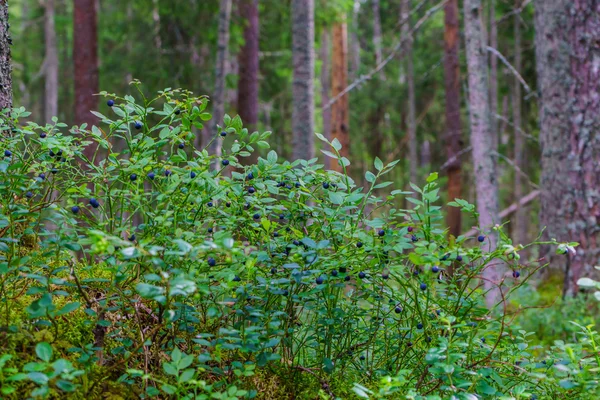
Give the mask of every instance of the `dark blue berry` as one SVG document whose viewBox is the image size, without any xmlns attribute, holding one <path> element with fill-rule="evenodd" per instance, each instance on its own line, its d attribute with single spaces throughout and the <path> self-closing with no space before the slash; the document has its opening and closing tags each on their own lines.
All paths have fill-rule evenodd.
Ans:
<svg viewBox="0 0 600 400">
<path fill-rule="evenodd" d="M 483 235 L 479 235 L 477 239 L 479 242 L 483 242 L 485 240 L 485 236 Z"/>
<path fill-rule="evenodd" d="M 363 355 L 362 355 L 358 358 L 362 361 L 366 360 L 365 359 L 365 356 Z"/>
<path fill-rule="evenodd" d="M 140 121 L 136 121 L 134 125 L 135 128 L 139 130 L 140 129 L 141 129 L 143 125 L 142 124 Z"/>
<path fill-rule="evenodd" d="M 42 140 L 43 139 L 47 137 L 47 134 L 45 132 L 41 132 L 39 136 Z"/>
<path fill-rule="evenodd" d="M 40 179 L 43 180 L 44 180 L 46 176 L 45 175 L 44 173 L 40 173 L 39 176 Z"/>
<path fill-rule="evenodd" d="M 350 281 L 351 278 L 348 274 L 346 277 L 345 275 L 344 281 Z"/>
<path fill-rule="evenodd" d="M 220 134 L 221 137 L 225 137 L 227 136 L 227 132 L 226 131 L 222 131 Z"/>
<path fill-rule="evenodd" d="M 213 207 L 213 204 L 210 200 L 207 204 L 208 207 Z"/>
<path fill-rule="evenodd" d="M 249 203 L 245 203 L 244 206 L 244 207 L 246 210 L 250 208 L 250 204 Z"/>
<path fill-rule="evenodd" d="M 248 179 L 246 180 L 250 180 L 254 179 L 254 176 L 252 172 L 250 172 L 251 173 L 248 173 L 246 178 Z"/>
<path fill-rule="evenodd" d="M 520 276 L 520 272 L 518 271 L 513 271 L 513 274 L 512 274 L 514 278 L 519 278 Z"/>
<path fill-rule="evenodd" d="M 176 114 L 174 115 L 180 115 L 181 111 L 180 109 L 176 109 L 174 113 Z"/>
<path fill-rule="evenodd" d="M 249 195 L 250 194 L 256 193 L 254 192 L 256 191 L 254 187 L 249 187 L 247 191 L 248 191 Z"/>
<path fill-rule="evenodd" d="M 417 329 L 419 329 L 419 330 L 423 328 L 423 324 L 422 323 L 418 323 L 417 325 Z"/>
<path fill-rule="evenodd" d="M 396 311 L 394 312 L 398 314 L 402 313 L 403 309 L 401 307 L 397 306 L 394 311 Z"/>
<path fill-rule="evenodd" d="M 165 170 L 164 174 L 167 178 L 168 177 L 172 174 L 172 171 L 167 169 L 168 170 Z"/>
<path fill-rule="evenodd" d="M 58 171 L 58 169 L 56 168 L 52 168 L 51 171 L 52 174 L 56 174 Z"/>
<path fill-rule="evenodd" d="M 50 149 L 49 154 L 52 158 L 53 157 L 55 156 L 55 153 L 51 150 Z"/>
<path fill-rule="evenodd" d="M 460 262 L 463 260 L 462 256 L 458 255 L 457 255 L 456 259 L 459 263 Z"/>
<path fill-rule="evenodd" d="M 26 196 L 27 198 L 31 198 L 33 197 L 33 193 L 31 191 L 27 191 L 29 192 L 26 192 Z"/>
<path fill-rule="evenodd" d="M 381 237 L 385 235 L 385 230 L 382 229 L 378 231 L 378 235 Z"/>
<path fill-rule="evenodd" d="M 221 163 L 222 163 L 223 166 L 226 166 L 230 164 L 230 161 L 227 159 L 223 159 Z"/>
<path fill-rule="evenodd" d="M 132 182 L 136 180 L 137 179 L 137 175 L 135 174 L 131 174 L 130 177 L 130 179 Z"/>
<path fill-rule="evenodd" d="M 414 234 L 413 236 L 412 234 L 411 239 L 413 242 L 417 242 L 418 240 L 418 239 Z"/>
<path fill-rule="evenodd" d="M 4 153 L 5 157 L 8 157 L 12 156 L 12 152 L 9 150 L 5 150 Z"/>
<path fill-rule="evenodd" d="M 359 248 L 363 247 L 363 243 L 361 242 L 357 242 L 356 247 Z"/>
<path fill-rule="evenodd" d="M 425 283 L 421 283 L 420 285 L 420 289 L 423 291 L 425 291 L 427 289 L 427 285 Z"/>
<path fill-rule="evenodd" d="M 132 234 L 128 239 L 128 240 L 133 242 L 137 239 L 136 238 L 135 234 Z"/>
<path fill-rule="evenodd" d="M 277 269 L 273 267 L 273 269 L 272 267 L 270 271 L 271 273 L 272 274 L 276 274 L 277 270 Z"/>
<path fill-rule="evenodd" d="M 89 202 L 90 205 L 94 208 L 98 208 L 100 205 L 97 199 L 95 198 L 91 198 Z"/>
<path fill-rule="evenodd" d="M 322 186 L 324 189 L 328 189 L 329 187 L 329 183 L 327 182 L 323 182 Z"/>
<path fill-rule="evenodd" d="M 293 243 L 295 246 L 299 246 L 300 244 L 301 243 L 297 240 L 294 240 Z"/>
<path fill-rule="evenodd" d="M 260 219 L 260 214 L 257 213 L 253 215 L 253 218 L 256 220 Z"/>
<path fill-rule="evenodd" d="M 274 232 L 273 235 L 275 238 L 279 237 L 279 233 L 278 232 Z"/>
<path fill-rule="evenodd" d="M 79 213 L 80 209 L 78 206 L 73 206 L 71 209 L 71 211 L 75 214 Z"/>
<path fill-rule="evenodd" d="M 241 280 L 242 279 L 238 276 L 235 276 L 233 280 L 235 282 L 240 282 Z"/>
<path fill-rule="evenodd" d="M 387 280 L 388 278 L 389 280 L 389 275 L 386 273 L 382 273 L 382 278 Z"/>
<path fill-rule="evenodd" d="M 296 182 L 295 185 L 296 188 L 300 188 L 301 185 L 300 182 Z"/>
<path fill-rule="evenodd" d="M 226 202 L 226 207 L 231 207 L 231 202 Z"/>
<path fill-rule="evenodd" d="M 335 269 L 331 271 L 331 275 L 335 277 L 339 276 L 338 275 L 338 270 L 335 270 Z"/>
<path fill-rule="evenodd" d="M 358 275 L 360 279 L 364 279 L 366 276 L 366 274 L 365 273 L 361 271 Z"/>
<path fill-rule="evenodd" d="M 432 272 L 434 273 L 438 273 L 439 271 L 439 267 L 437 266 L 433 266 L 432 268 Z"/>
<path fill-rule="evenodd" d="M 180 149 L 184 149 L 185 145 L 182 141 L 181 143 L 178 144 L 178 148 Z"/>
<path fill-rule="evenodd" d="M 113 107 L 115 103 L 114 104 L 114 100 L 110 99 L 107 101 L 107 105 L 110 107 Z"/>
<path fill-rule="evenodd" d="M 190 178 L 192 178 L 192 179 L 196 177 L 196 173 L 193 171 L 191 171 L 190 174 Z"/>
<path fill-rule="evenodd" d="M 216 265 L 216 261 L 213 257 L 209 257 L 207 261 L 209 266 L 211 266 L 212 267 Z"/>
<path fill-rule="evenodd" d="M 316 277 L 316 283 L 320 285 L 321 284 L 323 283 L 323 279 L 320 275 L 317 279 Z"/>
<path fill-rule="evenodd" d="M 153 172 L 149 172 L 147 175 L 147 176 L 150 180 L 154 180 L 155 176 L 155 173 Z"/>
<path fill-rule="evenodd" d="M 208 233 L 213 233 L 213 228 L 211 227 L 212 228 L 208 228 L 208 231 L 207 229 Z"/>
</svg>

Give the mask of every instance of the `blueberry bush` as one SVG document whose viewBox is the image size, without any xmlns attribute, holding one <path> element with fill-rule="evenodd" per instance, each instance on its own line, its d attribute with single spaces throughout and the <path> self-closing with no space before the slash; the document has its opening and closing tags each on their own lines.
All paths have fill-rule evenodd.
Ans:
<svg viewBox="0 0 600 400">
<path fill-rule="evenodd" d="M 226 399 L 328 399 L 338 398 L 401 399 L 535 399 L 598 398 L 599 338 L 592 326 L 577 325 L 575 338 L 543 347 L 532 345 L 531 335 L 513 323 L 517 312 L 508 300 L 543 264 L 521 262 L 518 251 L 544 243 L 513 244 L 500 225 L 475 237 L 449 237 L 444 226 L 437 174 L 431 174 L 423 188 L 413 185 L 410 192 L 391 190 L 385 177 L 397 163 L 385 164 L 378 159 L 365 177 L 370 187 L 358 186 L 348 174 L 324 170 L 317 159 L 285 162 L 273 151 L 253 165 L 243 162 L 255 150 L 268 148 L 269 133 L 249 132 L 238 117 L 226 116 L 214 141 L 220 141 L 223 151 L 220 159 L 193 145 L 195 134 L 211 116 L 206 110 L 208 99 L 183 90 L 166 89 L 149 99 L 136 81 L 137 97 L 104 93 L 111 114 L 97 114 L 99 126 L 68 127 L 56 121 L 44 126 L 27 122 L 28 112 L 17 108 L 2 117 L 0 176 L 0 388 L 3 399 L 95 398 Z M 485 268 L 502 268 L 507 272 L 498 287 L 495 307 L 486 307 L 482 273 Z M 339 155 L 340 144 L 317 135 L 324 145 L 323 153 L 346 169 L 351 161 Z M 458 198 L 448 205 L 475 216 L 474 206 Z M 573 248 L 573 243 L 552 243 L 560 254 Z M 396 207 L 404 197 L 412 205 L 408 210 Z M 489 239 L 496 237 L 498 245 L 494 251 Z"/>
</svg>

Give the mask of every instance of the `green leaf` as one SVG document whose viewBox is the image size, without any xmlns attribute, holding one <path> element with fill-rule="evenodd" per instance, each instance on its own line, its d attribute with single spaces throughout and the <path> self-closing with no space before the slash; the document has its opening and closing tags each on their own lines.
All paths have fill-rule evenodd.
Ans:
<svg viewBox="0 0 600 400">
<path fill-rule="evenodd" d="M 59 310 L 56 314 L 58 316 L 66 314 L 71 312 L 74 311 L 80 307 L 80 303 L 78 302 L 73 302 L 68 304 L 67 304 Z"/>
<path fill-rule="evenodd" d="M 41 360 L 49 363 L 52 357 L 52 347 L 46 342 L 42 342 L 37 344 L 35 349 L 36 353 L 36 354 Z"/>
<path fill-rule="evenodd" d="M 376 180 L 376 175 L 375 175 L 371 172 L 370 171 L 366 171 L 365 176 L 366 181 L 370 183 L 374 183 Z"/>
<path fill-rule="evenodd" d="M 273 150 L 271 150 L 267 155 L 267 161 L 268 159 L 269 163 L 274 164 L 277 162 L 278 158 L 277 153 Z"/>
<path fill-rule="evenodd" d="M 374 163 L 375 168 L 379 171 L 383 170 L 383 162 L 378 158 L 380 157 L 376 157 Z"/>
<path fill-rule="evenodd" d="M 337 151 L 339 152 L 342 148 L 342 146 L 338 139 L 336 138 L 335 137 L 331 143 L 331 146 Z"/>
</svg>

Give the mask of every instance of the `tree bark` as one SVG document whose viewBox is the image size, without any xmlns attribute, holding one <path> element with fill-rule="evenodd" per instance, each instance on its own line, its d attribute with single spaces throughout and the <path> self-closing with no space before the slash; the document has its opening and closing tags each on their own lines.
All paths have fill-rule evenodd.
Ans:
<svg viewBox="0 0 600 400">
<path fill-rule="evenodd" d="M 404 40 L 404 56 L 406 72 L 406 79 L 408 95 L 408 99 L 407 131 L 408 135 L 410 179 L 412 183 L 418 184 L 418 168 L 419 164 L 418 157 L 418 150 L 419 148 L 416 131 L 416 113 L 414 76 L 413 55 L 413 38 L 410 32 L 411 26 L 410 20 L 411 0 L 402 0 L 401 11 L 401 20 L 405 22 L 402 25 L 402 40 Z"/>
<path fill-rule="evenodd" d="M 256 128 L 258 122 L 259 90 L 259 21 L 258 0 L 240 0 L 239 7 L 240 16 L 245 20 L 244 35 L 244 44 L 240 50 L 238 57 L 239 73 L 237 104 L 238 112 L 246 128 L 251 132 Z M 254 163 L 258 158 L 258 149 L 254 149 L 252 155 L 244 160 L 245 163 Z"/>
<path fill-rule="evenodd" d="M 492 143 L 494 151 L 497 151 L 499 142 L 498 125 L 498 121 L 497 117 L 498 111 L 498 58 L 494 53 L 490 53 L 489 93 L 490 103 L 490 123 L 492 138 Z M 489 46 L 495 49 L 498 49 L 498 34 L 496 22 L 496 0 L 490 0 L 489 7 L 489 22 L 490 26 L 489 31 Z"/>
<path fill-rule="evenodd" d="M 354 0 L 353 6 L 352 23 L 352 28 L 350 33 L 351 37 L 350 74 L 353 80 L 358 78 L 360 67 L 360 41 L 358 35 L 358 19 L 361 5 L 360 0 Z"/>
<path fill-rule="evenodd" d="M 313 86 L 314 78 L 314 5 L 313 0 L 292 0 L 293 69 L 293 101 L 292 120 L 293 148 L 292 155 L 293 159 L 310 159 L 314 157 L 314 90 Z"/>
<path fill-rule="evenodd" d="M 471 134 L 471 142 L 473 149 L 473 157 L 475 180 L 475 186 L 477 193 L 476 205 L 479 216 L 479 226 L 482 231 L 487 233 L 489 247 L 492 251 L 497 243 L 497 236 L 491 229 L 498 221 L 498 185 L 496 169 L 497 158 L 493 151 L 493 140 L 490 122 L 489 93 L 487 75 L 487 54 L 482 37 L 482 25 L 480 17 L 481 0 L 465 0 L 464 5 L 465 20 L 466 54 L 467 61 Z M 484 287 L 488 291 L 486 298 L 488 306 L 492 305 L 497 296 L 497 290 L 494 283 L 498 283 L 500 276 L 500 266 L 493 262 L 483 271 Z"/>
<path fill-rule="evenodd" d="M 447 166 L 448 180 L 448 200 L 451 201 L 462 196 L 461 167 L 460 157 L 457 156 L 463 147 L 463 142 L 461 138 L 460 89 L 459 32 L 459 15 L 458 0 L 451 0 L 446 3 L 444 10 L 445 14 L 445 30 L 444 34 L 445 50 L 444 67 L 446 102 L 445 107 L 446 126 L 445 139 L 445 145 L 447 158 L 453 161 Z M 454 207 L 449 207 L 446 219 L 450 234 L 457 237 L 461 234 L 461 209 Z"/>
<path fill-rule="evenodd" d="M 550 267 L 564 268 L 570 263 L 565 281 L 566 294 L 574 294 L 578 290 L 576 282 L 582 276 L 591 276 L 599 260 L 598 239 L 598 220 L 600 216 L 600 175 L 597 170 L 600 160 L 600 70 L 597 63 L 600 58 L 600 3 L 595 0 L 572 1 L 568 0 L 535 0 L 536 53 L 539 91 L 541 95 L 540 114 L 541 127 L 540 138 L 542 157 L 541 190 L 541 221 L 546 227 L 546 238 L 554 238 L 560 242 L 575 241 L 581 243 L 574 255 L 549 255 Z"/>
<path fill-rule="evenodd" d="M 332 63 L 332 97 L 334 98 L 340 94 L 347 86 L 348 66 L 347 53 L 347 28 L 345 22 L 339 22 L 334 25 L 333 30 Z M 342 96 L 331 106 L 332 130 L 332 139 L 338 139 L 342 146 L 340 153 L 343 157 L 348 157 L 350 149 L 348 102 L 348 92 Z M 332 162 L 332 169 L 342 173 L 343 167 L 337 162 Z"/>
<path fill-rule="evenodd" d="M 46 0 L 45 5 L 45 94 L 45 103 L 44 107 L 45 113 L 45 120 L 48 124 L 52 121 L 52 117 L 58 116 L 58 55 L 54 17 L 55 15 L 55 0 Z"/>
<path fill-rule="evenodd" d="M 9 28 L 8 0 L 0 0 L 0 111 L 12 107 L 12 70 L 11 49 L 12 41 L 10 37 Z"/>
<path fill-rule="evenodd" d="M 514 139 L 514 158 L 515 166 L 522 171 L 524 170 L 524 137 L 521 130 L 522 127 L 521 116 L 522 93 L 520 81 L 515 77 L 513 81 L 513 92 L 512 105 L 513 117 Z M 527 239 L 527 225 L 528 217 L 525 208 L 518 206 L 516 213 L 515 212 L 513 237 L 515 242 L 519 244 L 524 243 Z M 522 71 L 521 23 L 521 18 L 520 14 L 516 14 L 514 18 L 514 68 L 520 75 Z M 515 172 L 514 191 L 514 198 L 518 199 L 523 197 L 523 183 L 521 174 Z M 520 9 L 522 0 L 515 0 L 515 8 Z"/>
<path fill-rule="evenodd" d="M 375 53 L 375 64 L 378 65 L 383 61 L 382 44 L 382 31 L 381 27 L 380 6 L 380 0 L 372 0 L 373 18 L 373 42 Z M 378 75 L 381 80 L 385 80 L 385 74 L 383 68 Z"/>
<path fill-rule="evenodd" d="M 97 109 L 97 99 L 95 95 L 99 90 L 99 79 L 97 45 L 97 22 L 95 0 L 74 0 L 74 42 L 73 47 L 75 98 L 75 121 L 76 125 L 87 124 L 89 130 L 97 120 L 90 111 Z M 84 149 L 84 154 L 91 161 L 96 151 L 97 145 L 92 144 Z"/>
<path fill-rule="evenodd" d="M 330 66 L 331 48 L 331 39 L 328 29 L 323 29 L 321 37 L 321 47 L 320 51 L 321 65 L 320 79 L 321 83 L 321 102 L 323 126 L 322 134 L 329 140 L 331 140 L 331 108 L 325 106 L 330 101 L 331 79 L 331 70 Z M 329 157 L 325 157 L 325 168 L 328 169 L 331 167 L 331 160 Z"/>
<path fill-rule="evenodd" d="M 226 63 L 229 41 L 229 28 L 231 13 L 231 0 L 220 0 L 218 31 L 218 40 L 215 71 L 215 86 L 212 97 L 213 105 L 212 125 L 211 129 L 204 130 L 208 134 L 205 138 L 204 142 L 208 144 L 213 140 L 207 150 L 219 158 L 221 154 L 221 144 L 219 141 L 218 125 L 223 125 L 225 102 L 225 79 L 227 74 Z"/>
</svg>

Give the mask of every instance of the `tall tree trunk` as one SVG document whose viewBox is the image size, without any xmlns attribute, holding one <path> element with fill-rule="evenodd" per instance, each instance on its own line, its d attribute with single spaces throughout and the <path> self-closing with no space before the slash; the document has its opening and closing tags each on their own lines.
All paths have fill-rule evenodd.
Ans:
<svg viewBox="0 0 600 400">
<path fill-rule="evenodd" d="M 375 51 L 375 62 L 377 66 L 383 61 L 382 44 L 382 31 L 381 27 L 380 6 L 380 0 L 372 0 L 373 18 L 373 43 Z M 385 80 L 385 74 L 383 68 L 379 74 L 380 80 Z"/>
<path fill-rule="evenodd" d="M 45 112 L 45 122 L 50 123 L 53 117 L 58 115 L 58 55 L 54 17 L 55 13 L 55 4 L 54 0 L 46 0 L 45 5 L 45 104 L 44 108 Z"/>
<path fill-rule="evenodd" d="M 9 32 L 8 9 L 8 0 L 0 0 L 0 110 L 12 107 L 12 80 L 11 49 L 10 47 L 12 43 Z"/>
<path fill-rule="evenodd" d="M 487 53 L 485 49 L 485 44 L 482 40 L 482 25 L 480 16 L 481 0 L 465 0 L 464 4 L 465 20 L 466 54 L 468 70 L 468 81 L 470 110 L 471 142 L 473 149 L 473 157 L 475 180 L 477 195 L 476 205 L 479 216 L 479 225 L 481 230 L 488 233 L 489 248 L 494 249 L 497 243 L 497 236 L 491 229 L 498 221 L 498 184 L 496 172 L 497 157 L 493 152 L 493 139 L 490 124 L 490 113 L 487 74 Z M 484 287 L 488 292 L 486 299 L 489 307 L 496 300 L 497 290 L 494 283 L 498 283 L 500 275 L 500 266 L 492 263 L 483 271 Z"/>
<path fill-rule="evenodd" d="M 153 32 L 155 47 L 159 54 L 161 53 L 162 49 L 162 39 L 160 34 L 161 26 L 160 9 L 159 0 L 152 0 L 152 16 L 154 23 Z"/>
<path fill-rule="evenodd" d="M 326 106 L 329 102 L 330 98 L 331 82 L 331 70 L 330 66 L 331 48 L 331 39 L 328 29 L 323 29 L 321 37 L 321 47 L 320 51 L 321 65 L 320 77 L 321 87 L 321 102 L 323 126 L 322 134 L 329 140 L 331 140 L 331 108 Z M 329 157 L 325 157 L 325 168 L 327 169 L 331 168 L 331 160 Z"/>
<path fill-rule="evenodd" d="M 595 0 L 574 1 L 570 0 L 535 0 L 536 51 L 538 80 L 541 95 L 540 114 L 541 127 L 540 136 L 542 159 L 541 190 L 541 221 L 547 228 L 545 232 L 547 238 L 554 238 L 558 241 L 575 241 L 580 243 L 575 255 L 561 256 L 549 255 L 550 265 L 554 267 L 568 267 L 565 282 L 565 293 L 573 294 L 577 292 L 577 281 L 580 277 L 594 273 L 593 266 L 598 265 L 600 253 L 598 247 L 598 220 L 600 216 L 600 175 L 597 170 L 600 160 L 600 71 L 597 64 L 600 57 L 600 3 Z"/>
<path fill-rule="evenodd" d="M 489 93 L 490 99 L 490 123 L 492 138 L 493 150 L 497 152 L 499 139 L 498 128 L 498 120 L 497 116 L 498 112 L 498 58 L 494 53 L 490 53 Z M 490 26 L 489 31 L 489 46 L 497 50 L 498 46 L 498 35 L 496 21 L 496 0 L 490 0 L 489 7 L 489 22 Z"/>
<path fill-rule="evenodd" d="M 226 65 L 229 41 L 229 28 L 231 13 L 231 0 L 220 0 L 220 4 L 218 30 L 218 41 L 215 71 L 215 86 L 212 97 L 213 105 L 212 125 L 211 129 L 205 129 L 206 135 L 204 142 L 208 144 L 212 141 L 208 149 L 209 153 L 213 154 L 220 158 L 221 152 L 221 144 L 218 136 L 219 134 L 217 125 L 223 125 L 225 102 L 225 79 L 227 74 Z"/>
<path fill-rule="evenodd" d="M 402 0 L 401 11 L 401 20 L 404 21 L 402 28 L 402 39 L 404 42 L 404 56 L 406 72 L 406 78 L 408 93 L 408 104 L 407 127 L 409 152 L 410 174 L 410 181 L 416 184 L 418 183 L 418 169 L 419 165 L 418 156 L 418 144 L 416 130 L 416 113 L 413 56 L 413 38 L 410 31 L 411 27 L 410 18 L 411 4 L 411 0 Z"/>
<path fill-rule="evenodd" d="M 518 200 L 523 197 L 523 184 L 521 174 L 517 172 L 524 169 L 524 137 L 521 130 L 522 126 L 521 117 L 521 96 L 522 98 L 521 84 L 516 77 L 513 80 L 513 96 L 512 100 L 513 116 L 514 138 L 514 160 L 517 170 L 515 174 L 514 189 L 514 198 Z M 527 234 L 527 227 L 528 217 L 525 208 L 518 206 L 514 216 L 514 221 L 513 238 L 516 243 L 525 243 Z M 514 18 L 514 68 L 520 75 L 522 71 L 521 25 L 521 18 L 520 14 L 516 14 Z M 522 0 L 515 0 L 515 8 L 520 9 Z"/>
<path fill-rule="evenodd" d="M 354 0 L 353 8 L 352 21 L 352 28 L 350 33 L 351 37 L 350 62 L 350 75 L 352 79 L 356 79 L 359 75 L 360 63 L 360 41 L 358 35 L 359 24 L 358 19 L 361 5 L 360 0 Z"/>
<path fill-rule="evenodd" d="M 97 109 L 97 99 L 95 95 L 99 90 L 98 53 L 97 55 L 97 22 L 95 0 L 75 0 L 74 5 L 74 40 L 73 49 L 75 92 L 75 124 L 80 125 L 86 123 L 89 130 L 96 120 L 91 111 Z M 84 155 L 91 160 L 95 154 L 97 146 L 93 144 L 88 146 L 84 150 Z"/>
<path fill-rule="evenodd" d="M 347 27 L 345 22 L 339 22 L 334 25 L 333 30 L 332 63 L 332 97 L 335 98 L 345 90 L 347 86 L 348 67 L 347 54 Z M 349 123 L 348 93 L 346 93 L 337 100 L 331 107 L 331 115 L 332 121 L 331 125 L 332 133 L 331 135 L 332 139 L 338 139 L 342 146 L 340 153 L 343 156 L 348 157 L 350 150 Z M 331 169 L 341 172 L 343 171 L 342 165 L 334 161 Z"/>
<path fill-rule="evenodd" d="M 314 75 L 314 5 L 313 0 L 292 0 L 292 23 L 293 45 L 293 105 L 292 118 L 293 150 L 292 155 L 293 159 L 310 159 L 315 156 L 313 140 L 314 132 L 314 91 L 313 87 Z"/>
<path fill-rule="evenodd" d="M 259 96 L 258 97 L 259 85 L 258 75 L 259 69 L 259 21 L 258 0 L 240 0 L 239 7 L 240 15 L 245 22 L 244 33 L 244 44 L 240 50 L 238 57 L 239 69 L 238 94 L 238 112 L 245 126 L 251 133 L 256 127 L 258 122 Z M 258 158 L 258 149 L 254 149 L 254 153 L 244 161 L 248 163 L 254 163 Z"/>
<path fill-rule="evenodd" d="M 445 6 L 445 31 L 444 35 L 445 49 L 444 69 L 446 102 L 445 109 L 446 123 L 445 142 L 446 154 L 449 160 L 454 160 L 447 167 L 448 178 L 448 201 L 462 197 L 461 180 L 461 161 L 457 155 L 461 151 L 463 144 L 461 136 L 460 92 L 459 31 L 459 15 L 458 0 L 449 0 Z M 461 209 L 454 207 L 449 207 L 446 219 L 450 234 L 457 237 L 461 234 Z"/>
</svg>

